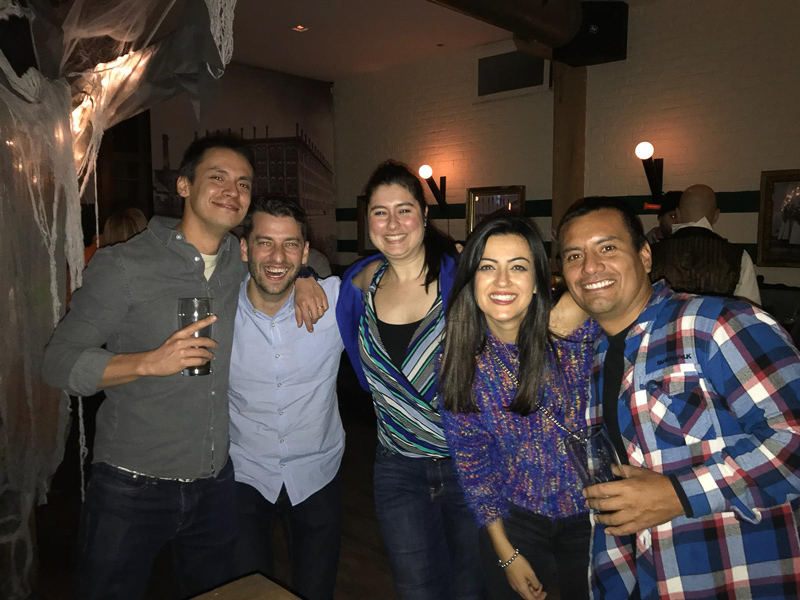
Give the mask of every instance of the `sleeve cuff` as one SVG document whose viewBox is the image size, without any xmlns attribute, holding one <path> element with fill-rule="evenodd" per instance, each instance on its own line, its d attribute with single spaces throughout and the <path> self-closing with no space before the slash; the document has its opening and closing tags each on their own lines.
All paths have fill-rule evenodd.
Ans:
<svg viewBox="0 0 800 600">
<path fill-rule="evenodd" d="M 484 527 L 499 519 L 504 520 L 510 515 L 508 503 L 503 503 L 498 505 L 476 505 L 472 512 L 478 527 Z"/>
<path fill-rule="evenodd" d="M 114 353 L 102 348 L 88 348 L 79 356 L 72 369 L 69 376 L 69 391 L 75 395 L 88 396 L 97 393 L 99 384 L 103 374 Z"/>
<path fill-rule="evenodd" d="M 684 510 L 685 516 L 692 519 L 694 516 L 693 510 L 691 505 L 685 492 L 680 484 L 676 475 L 670 474 L 668 476 Z"/>
<path fill-rule="evenodd" d="M 319 275 L 316 272 L 310 265 L 304 265 L 299 269 L 297 277 L 300 278 L 313 278 L 315 281 L 320 279 Z"/>
</svg>

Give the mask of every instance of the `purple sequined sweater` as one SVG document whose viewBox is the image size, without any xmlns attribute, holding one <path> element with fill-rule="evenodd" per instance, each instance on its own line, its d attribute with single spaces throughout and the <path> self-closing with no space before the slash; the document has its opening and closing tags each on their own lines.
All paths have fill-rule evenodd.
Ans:
<svg viewBox="0 0 800 600">
<path fill-rule="evenodd" d="M 480 412 L 453 414 L 442 409 L 444 430 L 467 501 L 478 523 L 483 526 L 507 515 L 511 504 L 550 518 L 559 518 L 587 512 L 578 475 L 566 454 L 561 440 L 566 434 L 549 420 L 541 410 L 525 417 L 505 410 L 513 401 L 517 386 L 495 360 L 488 348 L 478 357 L 473 393 Z M 590 318 L 564 339 L 555 339 L 554 344 L 559 357 L 561 374 L 555 376 L 553 355 L 548 355 L 548 367 L 543 404 L 549 408 L 557 420 L 571 431 L 586 426 L 586 411 L 589 395 L 594 340 L 600 335 L 600 327 Z M 503 343 L 489 334 L 488 341 L 495 354 L 516 377 L 518 353 L 517 346 Z M 561 384 L 554 386 L 554 375 Z"/>
</svg>

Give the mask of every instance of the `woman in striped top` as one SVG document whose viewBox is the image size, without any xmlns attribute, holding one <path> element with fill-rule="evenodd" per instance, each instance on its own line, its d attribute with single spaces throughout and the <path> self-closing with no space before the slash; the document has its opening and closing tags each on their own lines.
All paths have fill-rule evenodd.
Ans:
<svg viewBox="0 0 800 600">
<path fill-rule="evenodd" d="M 579 479 L 566 454 L 562 439 L 568 432 L 585 426 L 585 415 L 589 394 L 593 342 L 601 330 L 565 293 L 551 310 L 549 261 L 540 235 L 531 221 L 520 217 L 502 217 L 483 223 L 468 240 L 455 280 L 450 304 L 440 376 L 445 431 L 468 503 L 481 529 L 481 551 L 490 598 L 539 600 L 558 589 L 563 600 L 588 599 L 588 569 L 590 525 Z"/>
<path fill-rule="evenodd" d="M 355 263 L 344 274 L 336 313 L 344 343 L 363 388 L 371 392 L 378 421 L 378 446 L 375 459 L 374 484 L 376 511 L 392 569 L 395 587 L 401 599 L 427 600 L 476 599 L 485 597 L 478 551 L 478 532 L 459 486 L 442 428 L 435 369 L 435 363 L 444 331 L 444 311 L 456 268 L 456 245 L 428 223 L 427 208 L 421 181 L 403 165 L 387 161 L 374 172 L 366 187 L 369 237 L 381 254 Z"/>
</svg>

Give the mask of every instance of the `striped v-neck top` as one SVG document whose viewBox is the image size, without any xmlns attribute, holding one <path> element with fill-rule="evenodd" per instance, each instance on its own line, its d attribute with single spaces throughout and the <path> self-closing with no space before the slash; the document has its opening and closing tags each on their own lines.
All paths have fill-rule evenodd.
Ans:
<svg viewBox="0 0 800 600">
<path fill-rule="evenodd" d="M 360 320 L 358 342 L 361 362 L 373 399 L 378 425 L 378 441 L 387 448 L 408 457 L 445 457 L 449 454 L 442 427 L 436 381 L 436 357 L 445 331 L 444 308 L 440 290 L 433 305 L 417 327 L 406 350 L 402 364 L 394 365 L 379 332 L 374 300 L 378 285 L 388 266 L 388 261 L 384 261 L 376 270 L 364 299 L 365 311 Z"/>
</svg>

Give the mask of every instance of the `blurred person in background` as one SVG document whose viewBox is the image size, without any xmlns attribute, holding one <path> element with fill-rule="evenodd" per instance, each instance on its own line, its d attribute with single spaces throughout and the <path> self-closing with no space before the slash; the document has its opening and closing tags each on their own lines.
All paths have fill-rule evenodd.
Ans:
<svg viewBox="0 0 800 600">
<path fill-rule="evenodd" d="M 698 184 L 689 187 L 682 194 L 676 212 L 677 221 L 672 227 L 672 234 L 652 247 L 652 269 L 650 275 L 652 282 L 665 278 L 673 290 L 698 294 L 737 297 L 758 305 L 762 302 L 753 263 L 749 253 L 718 235 L 713 228 L 720 215 L 715 191 L 707 185 Z"/>
<path fill-rule="evenodd" d="M 652 228 L 646 235 L 647 242 L 652 245 L 671 235 L 673 226 L 677 221 L 677 207 L 681 197 L 682 191 L 668 191 L 663 194 L 660 208 L 658 212 L 658 225 Z"/>
<path fill-rule="evenodd" d="M 143 212 L 137 208 L 128 208 L 112 213 L 105 222 L 102 235 L 95 235 L 91 245 L 85 248 L 84 253 L 85 265 L 87 265 L 98 248 L 124 242 L 130 239 L 147 228 L 147 220 Z"/>
</svg>

